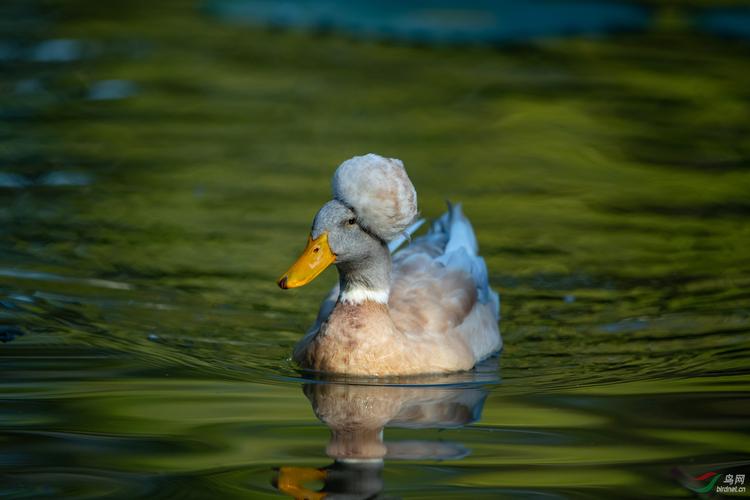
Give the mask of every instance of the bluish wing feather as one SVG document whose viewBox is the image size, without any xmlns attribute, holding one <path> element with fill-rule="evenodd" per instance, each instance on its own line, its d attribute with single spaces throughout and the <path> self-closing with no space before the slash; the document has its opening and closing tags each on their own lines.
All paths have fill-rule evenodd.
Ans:
<svg viewBox="0 0 750 500">
<path fill-rule="evenodd" d="M 434 222 L 431 228 L 431 233 L 442 233 L 448 237 L 444 252 L 437 260 L 448 267 L 459 268 L 470 274 L 476 284 L 479 300 L 483 303 L 491 302 L 495 310 L 495 314 L 499 319 L 499 295 L 489 287 L 489 278 L 486 264 L 483 258 L 478 255 L 478 245 L 476 237 L 470 222 L 463 214 L 460 204 L 452 205 L 448 203 L 449 211 Z"/>
<path fill-rule="evenodd" d="M 392 240 L 388 243 L 388 247 L 391 254 L 393 254 L 402 244 L 410 239 L 412 234 L 418 230 L 422 226 L 426 219 L 419 219 L 411 225 L 400 235 Z"/>
<path fill-rule="evenodd" d="M 453 205 L 449 203 L 448 206 L 449 222 L 448 231 L 449 237 L 445 252 L 447 254 L 456 251 L 460 248 L 464 248 L 470 256 L 476 256 L 478 253 L 478 243 L 473 228 L 467 218 L 463 215 L 460 203 Z"/>
</svg>

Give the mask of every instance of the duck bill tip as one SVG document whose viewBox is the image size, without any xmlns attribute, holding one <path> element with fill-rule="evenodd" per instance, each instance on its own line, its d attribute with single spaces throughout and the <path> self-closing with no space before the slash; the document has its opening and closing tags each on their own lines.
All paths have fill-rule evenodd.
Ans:
<svg viewBox="0 0 750 500">
<path fill-rule="evenodd" d="M 313 280 L 329 266 L 335 262 L 336 257 L 331 250 L 327 240 L 327 233 L 323 232 L 318 238 L 313 239 L 311 234 L 308 238 L 307 246 L 295 263 L 289 269 L 277 282 L 278 286 L 282 289 L 296 288 L 303 286 Z"/>
</svg>

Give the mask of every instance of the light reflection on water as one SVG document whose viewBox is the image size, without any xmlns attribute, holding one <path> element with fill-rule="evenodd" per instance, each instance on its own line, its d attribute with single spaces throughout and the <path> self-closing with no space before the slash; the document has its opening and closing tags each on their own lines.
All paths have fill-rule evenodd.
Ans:
<svg viewBox="0 0 750 500">
<path fill-rule="evenodd" d="M 211 12 L 178 2 L 139 4 L 120 10 L 81 0 L 70 2 L 8 2 L 1 5 L 0 42 L 0 133 L 0 423 L 0 497 L 112 496 L 277 497 L 283 484 L 410 497 L 517 497 L 685 496 L 690 477 L 708 471 L 747 470 L 750 295 L 748 135 L 748 45 L 690 31 L 690 23 L 591 40 L 576 38 L 496 48 L 409 47 L 226 25 Z M 439 215 L 445 197 L 462 202 L 477 231 L 493 284 L 501 291 L 505 352 L 472 373 L 413 380 L 319 379 L 296 370 L 289 360 L 292 347 L 312 320 L 334 275 L 290 295 L 278 292 L 273 281 L 299 249 L 316 208 L 328 197 L 329 175 L 340 160 L 369 150 L 403 158 L 417 187 L 424 216 Z M 691 15 L 711 10 L 704 5 L 687 11 Z"/>
<path fill-rule="evenodd" d="M 410 386 L 382 386 L 355 384 L 320 383 L 304 385 L 304 391 L 317 417 L 330 428 L 330 437 L 325 453 L 334 460 L 334 464 L 321 468 L 281 467 L 275 481 L 279 490 L 296 497 L 314 496 L 316 491 L 305 487 L 305 483 L 314 480 L 323 481 L 323 486 L 317 491 L 332 495 L 354 495 L 365 498 L 377 495 L 384 489 L 382 475 L 384 460 L 458 460 L 469 454 L 470 450 L 460 443 L 442 440 L 418 440 L 386 441 L 383 435 L 385 426 L 413 429 L 435 428 L 442 429 L 459 428 L 479 420 L 487 391 L 479 388 L 445 388 Z"/>
</svg>

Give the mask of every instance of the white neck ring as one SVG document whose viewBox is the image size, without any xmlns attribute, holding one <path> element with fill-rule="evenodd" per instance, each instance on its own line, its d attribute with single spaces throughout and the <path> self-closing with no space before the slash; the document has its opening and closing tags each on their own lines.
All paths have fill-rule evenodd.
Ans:
<svg viewBox="0 0 750 500">
<path fill-rule="evenodd" d="M 348 304 L 360 304 L 367 301 L 384 304 L 388 304 L 389 294 L 389 290 L 375 290 L 364 288 L 351 288 L 342 292 L 339 297 L 339 301 Z"/>
</svg>

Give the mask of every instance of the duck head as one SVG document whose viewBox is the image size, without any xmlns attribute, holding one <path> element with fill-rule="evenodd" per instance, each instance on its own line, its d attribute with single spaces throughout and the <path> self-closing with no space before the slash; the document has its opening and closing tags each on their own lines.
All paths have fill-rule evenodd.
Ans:
<svg viewBox="0 0 750 500">
<path fill-rule="evenodd" d="M 278 279 L 278 285 L 283 289 L 300 287 L 310 282 L 332 264 L 345 267 L 366 261 L 376 253 L 383 244 L 382 240 L 362 225 L 354 210 L 338 200 L 331 200 L 324 205 L 315 216 L 306 247 L 300 256 L 288 270 Z"/>
<path fill-rule="evenodd" d="M 333 199 L 325 204 L 315 217 L 307 245 L 302 254 L 286 273 L 279 278 L 278 285 L 283 289 L 299 287 L 309 283 L 333 263 L 337 265 L 344 281 L 345 274 L 352 279 L 363 279 L 368 286 L 368 276 L 378 279 L 378 263 L 383 260 L 383 250 L 388 261 L 387 242 L 405 230 L 417 217 L 417 202 L 416 193 L 401 161 L 372 154 L 351 158 L 342 163 L 335 172 L 333 180 Z M 355 272 L 369 266 L 372 272 Z"/>
</svg>

